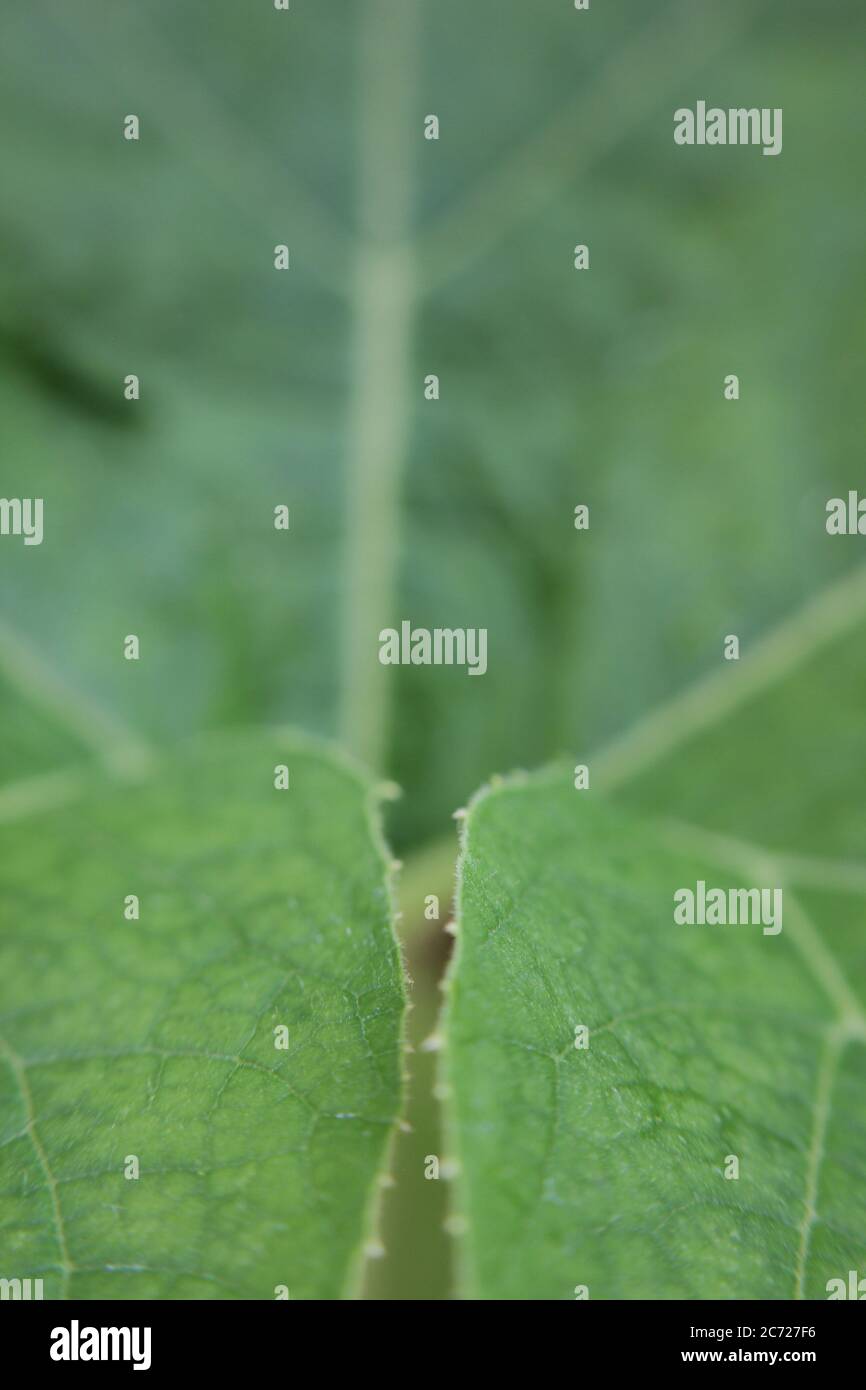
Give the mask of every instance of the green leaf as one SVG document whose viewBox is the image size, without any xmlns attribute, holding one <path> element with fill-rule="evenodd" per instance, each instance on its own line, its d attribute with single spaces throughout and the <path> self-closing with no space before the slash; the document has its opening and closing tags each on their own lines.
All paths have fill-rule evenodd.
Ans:
<svg viewBox="0 0 866 1390">
<path fill-rule="evenodd" d="M 847 797 L 862 782 L 856 721 L 826 761 L 817 745 L 835 722 L 836 688 L 816 678 L 805 723 L 792 700 L 761 726 L 754 765 L 744 741 L 726 794 L 701 800 L 734 750 L 700 745 L 701 777 L 669 765 L 664 790 L 639 775 L 692 706 L 671 698 L 716 666 L 723 634 L 737 631 L 745 650 L 856 561 L 858 541 L 823 534 L 824 501 L 847 491 L 862 439 L 863 142 L 850 138 L 862 114 L 861 0 L 817 8 L 811 0 L 627 0 L 580 15 L 565 1 L 370 0 L 359 7 L 295 0 L 288 12 L 218 0 L 119 6 L 35 0 L 6 17 L 0 63 L 0 117 L 10 132 L 0 239 L 0 399 L 7 465 L 4 494 L 45 497 L 45 544 L 0 540 L 0 822 L 74 794 L 93 757 L 113 775 L 139 765 L 144 737 L 161 746 L 182 734 L 283 720 L 339 740 L 407 790 L 394 839 L 422 845 L 492 770 L 590 750 L 617 736 L 608 766 L 643 810 L 701 822 L 723 836 L 756 835 L 812 871 L 807 907 L 850 941 L 858 940 L 857 865 L 805 864 L 803 856 L 859 854 L 861 824 Z M 701 91 L 725 106 L 761 99 L 786 106 L 786 153 L 776 161 L 742 149 L 678 150 L 670 139 L 672 110 Z M 490 669 L 477 681 L 458 669 L 379 666 L 377 632 L 405 618 L 419 625 L 488 629 Z M 141 637 L 142 661 L 123 662 L 120 643 L 130 630 Z M 855 660 L 841 680 L 850 717 L 860 680 Z M 741 374 L 742 399 L 725 403 L 720 384 L 729 370 Z M 141 374 L 141 401 L 120 400 L 125 373 Z M 142 141 L 121 140 L 126 112 L 141 115 Z M 575 241 L 591 246 L 591 271 L 571 269 Z M 290 244 L 291 272 L 272 270 L 273 245 Z M 291 506 L 291 532 L 273 531 L 272 508 Z M 421 136 L 428 110 L 442 118 L 440 142 Z M 591 530 L 573 531 L 572 508 L 591 506 Z M 427 372 L 441 376 L 440 401 L 422 397 Z M 411 1230 L 410 1259 L 429 1247 Z"/>
<path fill-rule="evenodd" d="M 2 826 L 2 935 L 0 939 L 0 1241 L 4 1277 L 43 1277 L 46 1298 L 273 1298 L 280 1284 L 295 1298 L 336 1297 L 356 1291 L 362 1247 L 369 1237 L 375 1193 L 399 1106 L 403 979 L 392 927 L 388 873 L 369 788 L 355 772 L 317 746 L 286 733 L 217 738 L 166 756 L 142 779 L 111 783 L 94 775 L 68 802 Z M 289 790 L 274 789 L 274 766 L 289 767 Z M 132 893 L 140 899 L 140 918 L 127 920 L 124 903 Z M 133 1154 L 141 1167 L 138 1179 L 124 1176 Z M 288 1049 L 276 1047 L 280 1026 L 288 1028 Z"/>
<path fill-rule="evenodd" d="M 26 550 L 9 537 L 0 545 L 0 612 L 75 689 L 154 739 L 226 725 L 284 720 L 338 739 L 406 788 L 398 837 L 420 843 L 494 770 L 541 763 L 582 740 L 608 738 L 710 665 L 725 631 L 750 641 L 852 561 L 852 547 L 823 536 L 823 502 L 847 489 L 864 430 L 857 399 L 864 328 L 862 144 L 838 136 L 857 127 L 862 101 L 862 5 L 756 0 L 628 0 L 581 15 L 566 1 L 376 0 L 355 7 L 297 0 L 288 12 L 219 0 L 116 5 L 107 24 L 102 0 L 33 0 L 7 15 L 0 64 L 0 118 L 10 130 L 0 258 L 0 402 L 8 463 L 4 493 L 45 497 L 45 543 Z M 671 141 L 672 111 L 702 91 L 724 106 L 757 99 L 758 89 L 796 114 L 781 159 L 742 149 L 681 150 Z M 381 668 L 377 632 L 407 617 L 417 625 L 489 629 L 489 672 L 476 681 L 457 668 Z M 143 655 L 133 672 L 119 655 L 124 633 L 140 635 Z M 271 255 L 278 241 L 291 246 L 291 270 L 277 274 Z M 141 375 L 141 401 L 121 400 L 126 372 Z M 741 374 L 742 400 L 722 400 L 726 372 Z M 274 533 L 272 508 L 291 506 L 292 531 Z M 141 141 L 122 140 L 123 116 L 140 114 Z M 591 270 L 572 269 L 575 242 L 591 246 Z M 574 532 L 573 507 L 591 506 L 591 530 Z M 422 138 L 429 110 L 443 122 L 438 143 Z M 441 400 L 424 400 L 423 378 L 440 375 Z"/>
<path fill-rule="evenodd" d="M 459 896 L 459 944 L 446 1023 L 452 1142 L 463 1170 L 456 1213 L 468 1226 L 463 1255 L 465 1290 L 480 1297 L 568 1299 L 583 1284 L 592 1298 L 825 1298 L 827 1281 L 866 1267 L 866 965 L 862 927 L 866 879 L 862 791 L 866 754 L 861 695 L 866 683 L 866 569 L 813 600 L 743 660 L 698 683 L 588 762 L 591 789 L 575 790 L 571 772 L 553 771 L 497 784 L 472 803 L 465 824 Z M 774 936 L 757 925 L 677 925 L 673 893 L 702 879 L 710 887 L 783 889 L 783 928 Z M 641 807 L 642 820 L 605 799 L 604 790 Z M 589 1049 L 574 1046 L 579 1025 L 589 1028 Z M 739 1179 L 723 1175 L 730 1155 L 739 1158 Z"/>
</svg>

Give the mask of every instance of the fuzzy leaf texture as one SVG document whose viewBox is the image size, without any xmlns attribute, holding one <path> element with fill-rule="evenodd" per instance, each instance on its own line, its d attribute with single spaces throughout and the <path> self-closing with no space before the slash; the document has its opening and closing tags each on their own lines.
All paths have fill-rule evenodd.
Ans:
<svg viewBox="0 0 866 1390">
<path fill-rule="evenodd" d="M 212 741 L 173 756 L 139 781 L 109 787 L 95 778 L 65 805 L 2 824 L 0 931 L 0 1246 L 5 1277 L 43 1277 L 46 1298 L 273 1299 L 279 1285 L 293 1298 L 336 1298 L 355 1291 L 373 1196 L 399 1103 L 402 975 L 392 928 L 387 874 L 366 784 L 329 754 L 288 736 L 265 734 Z M 274 789 L 274 764 L 290 767 L 290 789 Z M 126 920 L 123 903 L 131 893 L 140 897 L 140 919 Z M 288 1028 L 288 1048 L 276 1048 L 277 1027 Z M 124 1176 L 129 1157 L 138 1159 L 140 1176 Z"/>
<path fill-rule="evenodd" d="M 447 1015 L 451 1134 L 462 1172 L 457 1208 L 467 1225 L 462 1258 L 464 1291 L 473 1297 L 570 1299 L 584 1285 L 592 1298 L 826 1299 L 828 1281 L 866 1267 L 866 955 L 862 939 L 866 873 L 863 782 L 866 760 L 862 697 L 866 682 L 866 571 L 862 570 L 817 600 L 738 667 L 727 667 L 590 760 L 591 789 L 575 790 L 571 774 L 556 770 L 500 784 L 478 797 L 466 820 L 459 899 L 460 944 Z M 699 881 L 719 888 L 782 888 L 782 931 L 767 935 L 760 924 L 688 925 L 674 923 L 674 893 Z M 589 1048 L 574 1046 L 580 1025 L 589 1028 Z M 739 1178 L 724 1176 L 731 1155 L 739 1161 Z"/>
</svg>

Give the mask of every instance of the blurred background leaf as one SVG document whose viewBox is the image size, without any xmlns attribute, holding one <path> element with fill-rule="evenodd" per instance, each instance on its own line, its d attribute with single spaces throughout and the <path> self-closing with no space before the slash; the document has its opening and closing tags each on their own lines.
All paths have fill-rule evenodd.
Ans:
<svg viewBox="0 0 866 1390">
<path fill-rule="evenodd" d="M 45 545 L 0 547 L 3 616 L 73 688 L 150 737 L 278 718 L 329 734 L 358 729 L 357 751 L 380 763 L 407 788 L 394 835 L 409 845 L 431 834 L 489 771 L 596 744 L 713 664 L 726 631 L 748 642 L 852 561 L 856 544 L 823 536 L 823 501 L 850 486 L 863 435 L 864 310 L 860 5 L 627 3 L 579 14 L 561 0 L 403 6 L 392 0 L 273 7 L 37 1 L 4 17 L 1 111 L 6 137 L 0 300 L 5 493 L 46 497 Z M 359 282 L 366 246 L 404 235 L 409 247 L 402 366 L 359 360 Z M 776 160 L 750 149 L 680 150 L 671 139 L 673 109 L 703 96 L 714 103 L 783 106 L 785 146 Z M 424 626 L 487 626 L 491 669 L 482 681 L 445 668 L 377 669 L 377 631 L 405 617 Z M 385 514 L 358 513 L 357 382 L 362 374 L 389 410 L 409 412 Z M 126 632 L 140 634 L 144 659 L 134 668 L 119 659 Z M 573 531 L 572 508 L 583 500 L 593 511 L 590 532 Z M 273 506 L 292 507 L 291 533 L 273 531 Z M 273 245 L 290 244 L 292 270 L 272 270 Z M 141 143 L 121 139 L 127 112 L 141 116 Z M 122 400 L 126 373 L 141 375 L 142 401 Z M 723 377 L 741 375 L 742 401 L 722 400 Z M 590 245 L 590 272 L 572 270 L 572 246 Z M 441 375 L 442 400 L 423 400 L 426 373 Z M 428 111 L 443 123 L 438 144 L 421 138 Z M 390 547 L 377 591 L 364 573 Z M 27 766 L 40 756 L 22 727 Z"/>
</svg>

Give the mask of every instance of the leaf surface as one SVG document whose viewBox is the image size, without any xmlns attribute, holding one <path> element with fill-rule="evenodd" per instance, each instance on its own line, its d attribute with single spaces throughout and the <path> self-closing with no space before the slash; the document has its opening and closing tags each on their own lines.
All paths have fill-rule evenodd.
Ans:
<svg viewBox="0 0 866 1390">
<path fill-rule="evenodd" d="M 216 738 L 166 758 L 141 780 L 110 784 L 96 776 L 74 801 L 3 825 L 0 945 L 0 1241 L 5 1276 L 42 1278 L 49 1298 L 274 1298 L 276 1286 L 287 1285 L 291 1298 L 336 1297 L 355 1290 L 374 1192 L 399 1105 L 402 977 L 392 926 L 388 876 L 368 785 L 327 751 L 285 734 Z M 274 789 L 276 764 L 289 766 L 290 789 Z M 126 920 L 125 901 L 133 893 L 140 901 L 139 920 Z M 139 1161 L 140 1177 L 124 1176 L 131 1155 Z M 276 1028 L 288 1028 L 287 1048 L 277 1048 Z"/>
<path fill-rule="evenodd" d="M 866 956 L 862 942 L 866 891 L 862 789 L 866 758 L 861 705 L 866 679 L 865 571 L 861 571 L 817 597 L 739 665 L 725 666 L 590 759 L 591 789 L 576 791 L 570 770 L 514 779 L 482 793 L 469 810 L 460 864 L 459 941 L 446 1024 L 452 1138 L 463 1172 L 457 1211 L 469 1225 L 464 1250 L 465 1288 L 479 1296 L 570 1298 L 576 1285 L 588 1285 L 590 1298 L 825 1298 L 827 1282 L 866 1264 Z M 765 935 L 761 925 L 681 925 L 674 923 L 674 893 L 702 880 L 711 888 L 782 888 L 783 930 Z M 574 1047 L 578 1024 L 589 1028 L 589 1049 Z M 723 1176 L 730 1155 L 739 1158 L 739 1179 Z"/>
</svg>

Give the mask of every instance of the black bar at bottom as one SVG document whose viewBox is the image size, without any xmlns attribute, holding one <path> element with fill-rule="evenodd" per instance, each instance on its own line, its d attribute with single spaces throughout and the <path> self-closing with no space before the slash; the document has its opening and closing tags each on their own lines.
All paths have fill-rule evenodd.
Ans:
<svg viewBox="0 0 866 1390">
<path fill-rule="evenodd" d="M 290 1372 L 294 1358 L 303 1347 L 306 1379 L 320 1355 L 322 1371 L 332 1374 L 341 1352 L 354 1371 L 376 1374 L 373 1336 L 388 1338 L 393 1330 L 368 1307 L 365 1313 L 353 1305 L 329 1305 L 326 1339 L 311 1326 L 310 1305 L 290 1302 L 3 1302 L 0 1307 L 5 1357 L 23 1368 L 57 1376 L 137 1373 L 139 1378 L 202 1372 L 226 1377 L 234 1372 Z M 712 1365 L 780 1367 L 806 1365 L 825 1373 L 838 1369 L 856 1374 L 861 1363 L 864 1323 L 860 1311 L 832 1302 L 723 1302 L 670 1303 L 666 1302 L 570 1302 L 551 1327 L 574 1338 L 575 1370 L 587 1369 L 587 1354 L 594 1354 L 606 1369 L 664 1370 Z M 537 1327 L 521 1331 L 516 1310 L 510 1309 L 508 1326 L 499 1335 L 485 1323 L 488 1313 L 476 1312 L 486 1356 L 515 1347 L 515 1334 L 524 1352 L 537 1340 Z M 431 1365 L 430 1352 L 443 1345 L 442 1309 L 434 1327 L 406 1324 L 403 1311 L 395 1328 L 425 1347 L 425 1365 Z M 344 1318 L 352 1335 L 341 1340 L 338 1329 Z M 381 1345 L 383 1358 L 392 1356 L 387 1339 Z M 404 1347 L 400 1355 L 403 1372 L 409 1373 Z"/>
</svg>

